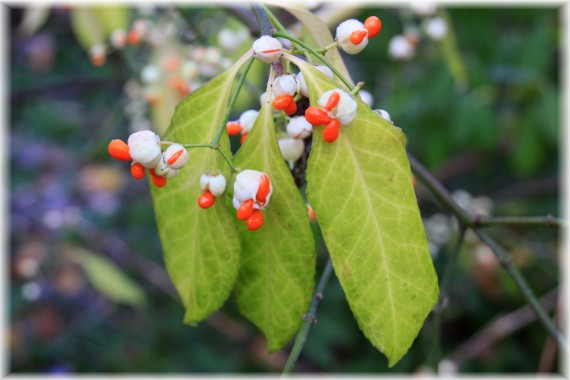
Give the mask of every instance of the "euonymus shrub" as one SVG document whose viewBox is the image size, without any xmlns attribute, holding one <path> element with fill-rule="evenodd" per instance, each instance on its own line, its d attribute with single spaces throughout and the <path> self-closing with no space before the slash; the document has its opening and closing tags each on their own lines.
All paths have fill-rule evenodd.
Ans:
<svg viewBox="0 0 570 380">
<path fill-rule="evenodd" d="M 307 12 L 292 9 L 292 13 L 316 33 L 313 39 L 326 45 L 320 52 L 284 32 L 258 38 L 248 52 L 232 66 L 181 101 L 164 136 L 148 131 L 135 132 L 127 141 L 112 140 L 108 151 L 117 159 L 131 162 L 131 172 L 134 178 L 143 178 L 147 169 L 153 184 L 152 194 L 167 270 L 186 308 L 184 323 L 196 324 L 220 308 L 233 291 L 240 311 L 260 329 L 267 338 L 270 352 L 283 348 L 298 330 L 310 303 L 314 284 L 316 254 L 309 214 L 316 215 L 336 273 L 358 325 L 371 343 L 387 356 L 390 367 L 398 362 L 410 347 L 438 297 L 438 287 L 413 187 L 403 131 L 392 124 L 386 111 L 373 111 L 358 95 L 359 86 L 353 87 L 336 47 L 350 54 L 358 53 L 381 29 L 380 19 L 372 17 L 363 22 L 348 20 L 339 25 L 334 43 L 328 30 Z M 255 59 L 270 65 L 266 91 L 261 97 L 261 109 L 245 111 L 237 120 L 228 120 L 250 66 Z M 289 168 L 305 151 L 305 139 L 313 135 L 306 172 L 308 209 Z M 241 149 L 232 157 L 228 134 L 241 134 Z M 306 61 L 306 57 L 319 60 L 319 66 Z M 280 41 L 290 40 L 286 49 Z"/>
</svg>

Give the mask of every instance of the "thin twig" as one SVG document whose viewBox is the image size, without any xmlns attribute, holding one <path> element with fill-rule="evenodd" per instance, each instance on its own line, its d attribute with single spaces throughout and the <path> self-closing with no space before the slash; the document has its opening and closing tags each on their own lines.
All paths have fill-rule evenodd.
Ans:
<svg viewBox="0 0 570 380">
<path fill-rule="evenodd" d="M 478 236 L 495 254 L 501 264 L 511 276 L 523 294 L 524 298 L 533 310 L 539 320 L 550 334 L 565 351 L 566 347 L 566 342 L 561 333 L 557 330 L 552 321 L 533 294 L 531 289 L 516 266 L 513 263 L 512 259 L 505 250 L 494 241 L 487 233 L 476 228 L 472 229 Z"/>
<path fill-rule="evenodd" d="M 443 206 L 457 217 L 460 223 L 472 229 L 485 244 L 489 246 L 502 265 L 511 276 L 522 293 L 525 299 L 547 331 L 559 344 L 564 349 L 566 349 L 566 342 L 562 335 L 556 328 L 536 298 L 533 294 L 531 289 L 517 267 L 513 264 L 512 259 L 505 250 L 496 243 L 486 232 L 479 229 L 475 222 L 475 218 L 471 216 L 455 202 L 451 195 L 431 173 L 410 154 L 408 154 L 411 167 L 415 174 L 433 194 Z"/>
<path fill-rule="evenodd" d="M 303 316 L 303 324 L 298 333 L 283 372 L 283 374 L 288 374 L 293 372 L 296 363 L 306 341 L 311 326 L 317 323 L 316 314 L 319 302 L 323 299 L 323 292 L 333 271 L 332 263 L 330 259 L 329 259 L 324 269 L 313 296 L 313 300 L 309 309 L 308 313 Z"/>
<path fill-rule="evenodd" d="M 265 35 L 272 36 L 273 28 L 269 19 L 268 14 L 264 5 L 257 3 L 252 4 L 252 9 L 254 13 L 258 23 L 261 35 Z"/>
<path fill-rule="evenodd" d="M 556 226 L 557 227 L 563 227 L 565 223 L 561 218 L 557 218 L 550 214 L 546 216 L 524 217 L 490 217 L 476 216 L 474 221 L 476 226 L 480 227 L 484 227 L 498 225 L 542 225 L 546 227 Z"/>
</svg>

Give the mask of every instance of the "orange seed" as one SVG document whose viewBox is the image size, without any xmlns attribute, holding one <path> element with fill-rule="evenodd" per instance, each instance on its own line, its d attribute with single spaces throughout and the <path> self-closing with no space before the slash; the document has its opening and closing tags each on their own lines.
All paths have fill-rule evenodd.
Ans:
<svg viewBox="0 0 570 380">
<path fill-rule="evenodd" d="M 116 159 L 122 161 L 132 161 L 130 154 L 129 146 L 123 141 L 119 139 L 114 139 L 109 143 L 108 147 L 108 151 L 111 156 Z"/>
<path fill-rule="evenodd" d="M 252 215 L 254 202 L 253 199 L 248 199 L 247 201 L 243 202 L 243 203 L 238 209 L 236 214 L 238 219 L 243 221 L 247 219 Z"/>
</svg>

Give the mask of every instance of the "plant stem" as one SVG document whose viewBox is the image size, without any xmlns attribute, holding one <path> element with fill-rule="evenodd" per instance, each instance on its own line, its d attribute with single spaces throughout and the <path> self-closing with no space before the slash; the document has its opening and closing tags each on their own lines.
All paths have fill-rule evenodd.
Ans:
<svg viewBox="0 0 570 380">
<path fill-rule="evenodd" d="M 549 214 L 547 216 L 531 217 L 488 217 L 476 216 L 474 222 L 476 226 L 480 227 L 484 227 L 496 225 L 543 225 L 546 227 L 553 227 L 551 226 L 561 227 L 565 224 L 563 220 L 559 218 L 555 218 L 553 215 Z"/>
<path fill-rule="evenodd" d="M 407 155 L 412 169 L 417 178 L 426 186 L 435 197 L 444 207 L 455 215 L 461 224 L 471 227 L 473 224 L 473 219 L 467 212 L 456 203 L 452 196 L 433 175 L 410 154 Z"/>
<path fill-rule="evenodd" d="M 487 233 L 476 228 L 472 228 L 473 230 L 478 236 L 495 254 L 501 264 L 509 273 L 523 294 L 524 297 L 532 309 L 539 320 L 547 330 L 551 336 L 555 339 L 562 348 L 566 351 L 566 342 L 561 333 L 557 330 L 552 321 L 540 304 L 518 269 L 513 263 L 512 259 L 505 250 L 496 243 Z"/>
<path fill-rule="evenodd" d="M 260 28 L 261 35 L 267 35 L 272 36 L 273 28 L 269 19 L 268 16 L 269 13 L 266 11 L 266 7 L 262 4 L 255 3 L 251 5 Z"/>
<path fill-rule="evenodd" d="M 481 231 L 478 227 L 474 217 L 472 217 L 455 202 L 451 195 L 431 173 L 424 167 L 409 153 L 408 156 L 412 169 L 416 175 L 432 193 L 444 207 L 455 215 L 461 224 L 472 229 L 487 246 L 492 250 L 499 261 L 511 276 L 522 293 L 525 299 L 547 331 L 559 344 L 562 348 L 566 349 L 566 344 L 565 340 L 556 328 L 532 292 L 529 286 L 517 267 L 513 265 L 511 257 L 484 231 Z"/>
<path fill-rule="evenodd" d="M 306 341 L 308 333 L 312 325 L 317 324 L 316 314 L 319 302 L 323 299 L 323 292 L 333 271 L 332 262 L 330 258 L 329 258 L 313 295 L 313 300 L 310 306 L 308 313 L 303 316 L 303 323 L 295 339 L 295 341 L 283 371 L 283 374 L 288 374 L 293 372 L 296 363 Z"/>
<path fill-rule="evenodd" d="M 277 29 L 283 33 L 288 34 L 287 30 L 275 16 L 267 7 L 267 6 L 261 3 L 260 7 L 264 12 L 266 16 L 273 24 Z"/>
<path fill-rule="evenodd" d="M 272 34 L 276 37 L 280 37 L 285 38 L 297 45 L 302 47 L 308 51 L 312 54 L 331 70 L 344 84 L 351 92 L 355 87 L 331 64 L 328 61 L 322 54 L 318 53 L 315 49 L 311 47 L 287 33 L 279 32 L 275 32 Z"/>
<path fill-rule="evenodd" d="M 357 83 L 355 87 L 351 90 L 350 94 L 352 95 L 356 95 L 364 85 L 366 83 L 362 81 L 361 81 Z"/>
<path fill-rule="evenodd" d="M 216 135 L 211 145 L 214 149 L 218 148 L 220 140 L 224 130 L 226 129 L 226 125 L 230 117 L 234 107 L 236 101 L 240 91 L 242 87 L 248 72 L 255 58 L 253 56 L 248 59 L 244 71 L 239 79 L 230 99 L 229 103 L 224 116 L 220 124 Z"/>
<path fill-rule="evenodd" d="M 458 238 L 453 250 L 444 270 L 440 285 L 440 291 L 437 305 L 436 306 L 433 311 L 434 316 L 433 325 L 433 334 L 432 357 L 432 366 L 435 372 L 438 373 L 438 367 L 441 356 L 441 316 L 442 316 L 446 299 L 452 272 L 458 255 L 464 240 L 466 230 L 465 226 L 461 226 Z"/>
<path fill-rule="evenodd" d="M 239 172 L 239 170 L 233 163 L 231 159 L 225 151 L 219 147 L 216 147 L 218 148 L 214 148 L 217 150 L 227 163 L 231 170 L 235 173 Z"/>
</svg>

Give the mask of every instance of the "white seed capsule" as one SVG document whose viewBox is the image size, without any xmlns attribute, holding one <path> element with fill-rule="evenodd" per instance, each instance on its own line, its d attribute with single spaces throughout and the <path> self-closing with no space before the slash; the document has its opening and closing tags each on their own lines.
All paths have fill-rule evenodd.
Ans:
<svg viewBox="0 0 570 380">
<path fill-rule="evenodd" d="M 225 177 L 221 174 L 219 174 L 214 176 L 210 176 L 209 185 L 209 189 L 212 194 L 216 197 L 217 197 L 221 196 L 224 192 L 226 187 L 226 181 Z"/>
<path fill-rule="evenodd" d="M 303 140 L 291 138 L 278 139 L 278 144 L 282 155 L 285 160 L 291 163 L 297 161 L 303 154 L 305 148 L 305 144 Z"/>
<path fill-rule="evenodd" d="M 226 186 L 226 181 L 225 177 L 221 174 L 216 174 L 218 175 L 212 176 L 207 174 L 203 174 L 200 179 L 200 189 L 203 191 L 209 190 L 212 194 L 212 195 L 216 197 L 220 196 L 224 193 Z"/>
<path fill-rule="evenodd" d="M 368 36 L 367 38 L 368 31 L 360 21 L 353 19 L 349 19 L 339 24 L 336 30 L 336 40 L 340 48 L 347 53 L 352 54 L 356 54 L 363 50 L 367 46 L 368 42 Z M 360 43 L 355 44 L 350 40 L 352 32 L 360 32 L 367 33 Z"/>
<path fill-rule="evenodd" d="M 312 134 L 312 124 L 309 123 L 304 116 L 295 116 L 288 122 L 287 127 L 287 132 L 290 137 L 297 139 L 302 139 L 306 138 Z"/>
<path fill-rule="evenodd" d="M 336 107 L 333 108 L 330 112 L 333 118 L 337 118 L 341 124 L 346 126 L 352 122 L 356 116 L 357 110 L 357 104 L 355 100 L 347 93 L 339 89 L 334 89 L 326 92 L 319 98 L 318 103 L 321 107 L 325 107 L 328 102 L 330 96 L 335 92 L 339 93 L 340 99 Z"/>
<path fill-rule="evenodd" d="M 373 97 L 371 93 L 365 90 L 360 90 L 359 93 L 360 98 L 369 106 L 371 107 L 373 103 Z"/>
<path fill-rule="evenodd" d="M 241 114 L 240 119 L 239 117 L 239 122 L 242 127 L 242 134 L 248 132 L 250 132 L 252 128 L 257 116 L 259 112 L 255 110 L 248 110 Z"/>
<path fill-rule="evenodd" d="M 200 178 L 200 188 L 203 192 L 204 191 L 208 190 L 209 186 L 210 178 L 211 176 L 207 174 L 203 174 Z"/>
<path fill-rule="evenodd" d="M 278 39 L 265 35 L 258 39 L 254 42 L 252 47 L 254 56 L 261 61 L 269 64 L 276 60 L 281 56 L 282 52 L 282 44 Z"/>
<path fill-rule="evenodd" d="M 240 204 L 249 199 L 253 199 L 255 201 L 259 186 L 263 176 L 268 176 L 264 172 L 248 169 L 239 173 L 236 177 L 234 185 L 234 196 Z M 266 197 L 266 201 L 264 205 L 260 206 L 255 202 L 256 208 L 264 209 L 268 205 L 272 192 L 272 186 L 270 183 L 270 189 Z"/>
<path fill-rule="evenodd" d="M 268 96 L 266 92 L 263 92 L 260 96 L 260 104 L 263 106 L 264 103 L 269 103 L 273 101 L 275 97 L 275 95 L 272 91 L 271 96 Z"/>
<path fill-rule="evenodd" d="M 154 167 L 154 171 L 156 175 L 161 176 L 168 179 L 174 177 L 178 174 L 178 170 L 171 167 L 167 165 L 163 156 L 161 156 L 158 161 L 155 165 Z"/>
<path fill-rule="evenodd" d="M 289 74 L 285 75 L 282 75 L 276 78 L 273 83 L 272 88 L 273 95 L 276 97 L 287 95 L 295 96 L 295 95 L 299 90 L 299 84 L 297 80 L 294 75 Z"/>
<path fill-rule="evenodd" d="M 392 123 L 391 117 L 390 116 L 388 112 L 382 109 L 376 109 L 378 110 L 374 110 L 374 112 L 386 120 Z"/>
<path fill-rule="evenodd" d="M 153 132 L 148 130 L 136 132 L 130 135 L 128 139 L 128 143 L 130 154 L 134 162 L 138 162 L 148 168 L 153 168 L 159 161 L 162 156 L 160 146 L 160 138 Z"/>
<path fill-rule="evenodd" d="M 303 96 L 307 97 L 309 96 L 309 92 L 302 72 L 297 73 L 297 81 L 299 84 L 300 91 Z M 331 69 L 326 66 L 322 65 L 315 65 L 315 68 L 324 74 L 331 79 L 333 79 L 333 73 Z"/>
<path fill-rule="evenodd" d="M 164 160 L 168 166 L 174 169 L 179 169 L 183 167 L 187 163 L 188 159 L 188 153 L 186 149 L 182 145 L 178 144 L 172 144 L 165 150 L 163 154 Z"/>
</svg>

